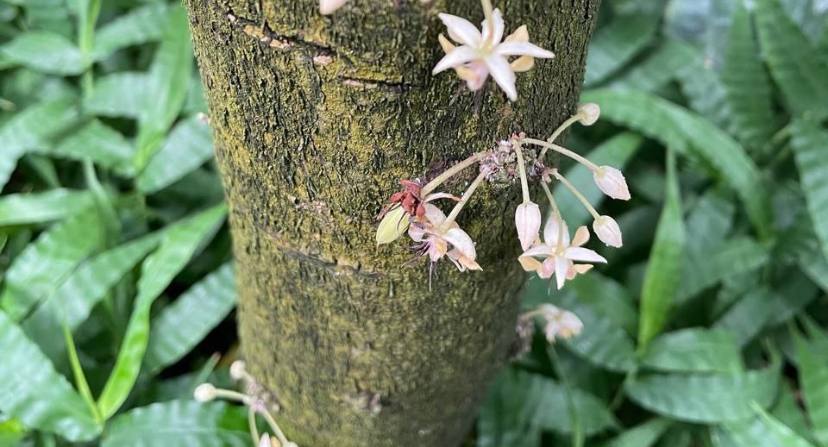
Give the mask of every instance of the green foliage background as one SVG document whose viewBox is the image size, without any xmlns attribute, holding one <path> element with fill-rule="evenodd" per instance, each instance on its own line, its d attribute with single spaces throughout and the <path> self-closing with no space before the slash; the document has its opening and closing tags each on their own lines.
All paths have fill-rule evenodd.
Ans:
<svg viewBox="0 0 828 447">
<path fill-rule="evenodd" d="M 623 167 L 634 196 L 630 203 L 602 205 L 622 226 L 625 244 L 621 250 L 606 250 L 609 266 L 575 280 L 559 293 L 537 278 L 529 278 L 523 297 L 526 309 L 548 302 L 576 312 L 586 326 L 581 336 L 551 346 L 537 335 L 528 354 L 516 360 L 492 386 L 470 446 L 729 447 L 828 447 L 828 313 L 825 306 L 828 274 L 828 3 L 816 0 L 644 0 L 605 0 L 589 56 L 583 101 L 599 102 L 604 113 L 597 127 L 576 129 L 567 142 L 597 163 Z M 244 409 L 219 403 L 197 404 L 190 397 L 195 385 L 206 380 L 230 386 L 225 368 L 235 349 L 233 276 L 221 186 L 211 160 L 211 138 L 183 10 L 178 4 L 147 0 L 1 0 L 0 5 L 0 333 L 0 445 L 249 445 Z M 585 169 L 564 164 L 567 175 L 594 203 L 602 199 Z M 571 226 L 590 218 L 566 190 L 557 191 L 562 211 Z"/>
</svg>

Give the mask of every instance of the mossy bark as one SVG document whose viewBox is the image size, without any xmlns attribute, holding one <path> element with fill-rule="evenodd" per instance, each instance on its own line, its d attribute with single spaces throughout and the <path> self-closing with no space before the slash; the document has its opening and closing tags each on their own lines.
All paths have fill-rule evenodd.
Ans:
<svg viewBox="0 0 828 447">
<path fill-rule="evenodd" d="M 512 218 L 520 187 L 496 190 L 484 185 L 458 220 L 476 241 L 482 272 L 459 273 L 446 261 L 439 267 L 430 290 L 426 261 L 404 266 L 411 256 L 406 241 L 379 247 L 374 243 L 375 217 L 401 178 L 420 177 L 487 147 L 517 131 L 544 136 L 574 111 L 583 75 L 586 48 L 599 0 L 532 0 L 497 2 L 507 20 L 507 32 L 527 23 L 532 40 L 558 54 L 555 60 L 538 61 L 535 69 L 518 76 L 519 101 L 510 104 L 493 85 L 480 97 L 465 91 L 453 72 L 431 77 L 430 70 L 441 55 L 436 36 L 443 28 L 436 15 L 441 10 L 480 21 L 482 13 L 477 0 L 438 0 L 428 4 L 407 0 L 352 0 L 331 18 L 319 16 L 315 0 L 188 0 L 193 38 L 208 99 L 217 152 L 231 211 L 240 304 L 238 314 L 243 352 L 250 369 L 282 407 L 278 417 L 290 437 L 304 447 L 399 446 L 456 446 L 468 432 L 489 380 L 506 359 L 514 334 L 518 304 L 516 294 L 524 278 L 515 259 L 518 247 Z M 450 191 L 460 194 L 463 180 L 449 186 Z"/>
</svg>

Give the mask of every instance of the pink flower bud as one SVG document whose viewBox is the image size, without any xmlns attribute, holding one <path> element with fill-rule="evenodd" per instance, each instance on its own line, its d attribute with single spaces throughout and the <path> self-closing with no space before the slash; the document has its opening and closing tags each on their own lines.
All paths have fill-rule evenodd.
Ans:
<svg viewBox="0 0 828 447">
<path fill-rule="evenodd" d="M 598 238 L 608 246 L 616 247 L 617 248 L 622 246 L 622 234 L 618 224 L 611 216 L 602 215 L 593 221 L 593 229 Z"/>
<path fill-rule="evenodd" d="M 598 119 L 600 115 L 600 108 L 597 104 L 593 103 L 587 103 L 579 106 L 578 111 L 579 123 L 585 126 L 589 126 L 595 123 Z"/>
<path fill-rule="evenodd" d="M 615 199 L 626 200 L 630 200 L 630 193 L 623 174 L 620 170 L 609 166 L 601 166 L 593 172 L 594 181 L 602 192 L 608 196 Z"/>
<path fill-rule="evenodd" d="M 541 214 L 538 205 L 530 201 L 521 204 L 517 208 L 515 216 L 515 222 L 519 240 L 524 251 L 531 247 L 538 238 L 539 231 L 541 226 Z"/>
</svg>

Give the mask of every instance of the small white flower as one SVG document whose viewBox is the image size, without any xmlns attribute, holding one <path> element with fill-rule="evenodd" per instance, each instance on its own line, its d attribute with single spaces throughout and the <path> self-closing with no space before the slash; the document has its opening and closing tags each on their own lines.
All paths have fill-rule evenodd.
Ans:
<svg viewBox="0 0 828 447">
<path fill-rule="evenodd" d="M 593 173 L 594 180 L 600 190 L 609 197 L 622 200 L 629 200 L 631 196 L 624 176 L 621 171 L 610 166 L 599 166 Z"/>
<path fill-rule="evenodd" d="M 546 322 L 544 329 L 545 336 L 550 343 L 554 343 L 557 338 L 561 338 L 568 339 L 579 334 L 583 328 L 583 324 L 579 318 L 573 313 L 559 308 L 550 304 L 542 304 L 539 310 Z"/>
<path fill-rule="evenodd" d="M 521 204 L 517 207 L 515 215 L 515 224 L 522 249 L 526 250 L 530 247 L 537 241 L 542 219 L 539 206 L 533 202 L 529 201 Z"/>
<path fill-rule="evenodd" d="M 217 397 L 216 388 L 212 384 L 208 383 L 204 383 L 199 385 L 195 388 L 193 396 L 196 401 L 201 402 L 208 402 L 213 400 Z"/>
<path fill-rule="evenodd" d="M 549 278 L 554 274 L 556 278 L 557 289 L 561 289 L 567 279 L 572 279 L 579 274 L 584 274 L 593 267 L 589 264 L 575 264 L 575 261 L 594 263 L 607 263 L 606 259 L 592 250 L 580 247 L 589 240 L 589 232 L 585 226 L 579 227 L 571 241 L 565 222 L 561 223 L 554 216 L 550 216 L 544 228 L 544 242 L 536 245 L 525 251 L 518 259 L 525 271 L 536 272 L 543 279 Z M 540 262 L 537 258 L 543 259 Z"/>
<path fill-rule="evenodd" d="M 595 123 L 598 119 L 600 115 L 600 108 L 597 104 L 593 103 L 586 103 L 579 106 L 578 110 L 579 122 L 580 123 L 585 126 L 590 126 Z"/>
<path fill-rule="evenodd" d="M 320 13 L 323 15 L 330 15 L 346 3 L 347 0 L 320 0 L 319 5 Z"/>
<path fill-rule="evenodd" d="M 269 435 L 267 434 L 262 434 L 260 440 L 258 444 L 258 447 L 273 447 L 273 444 Z"/>
<path fill-rule="evenodd" d="M 593 229 L 600 240 L 608 246 L 610 246 L 618 248 L 622 246 L 622 234 L 618 224 L 611 216 L 602 215 L 593 221 Z"/>
<path fill-rule="evenodd" d="M 453 15 L 441 13 L 439 17 L 445 25 L 450 38 L 460 45 L 456 47 L 444 38 L 440 39 L 441 46 L 447 54 L 442 58 L 434 68 L 432 74 L 436 74 L 453 67 L 460 78 L 466 81 L 469 88 L 474 91 L 480 89 L 490 74 L 510 100 L 514 101 L 517 97 L 515 72 L 525 71 L 532 68 L 534 63 L 533 58 L 554 58 L 553 53 L 528 42 L 529 36 L 524 25 L 502 41 L 505 25 L 499 8 L 492 11 L 492 26 L 485 20 L 481 23 L 482 33 L 468 20 Z M 521 56 L 511 63 L 507 58 L 512 56 Z"/>
<path fill-rule="evenodd" d="M 452 222 L 447 228 L 443 228 L 443 224 L 446 219 L 445 214 L 437 207 L 429 203 L 425 203 L 425 215 L 412 223 L 408 230 L 409 236 L 416 242 L 420 243 L 419 249 L 423 254 L 427 254 L 434 264 L 446 255 L 460 271 L 471 270 L 482 270 L 476 261 L 476 252 L 474 243 L 465 231 L 459 228 L 456 222 Z"/>
</svg>

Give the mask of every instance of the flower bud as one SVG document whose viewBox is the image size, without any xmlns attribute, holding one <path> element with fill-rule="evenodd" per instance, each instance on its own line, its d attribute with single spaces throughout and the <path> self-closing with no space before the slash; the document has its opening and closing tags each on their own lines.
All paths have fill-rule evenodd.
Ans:
<svg viewBox="0 0 828 447">
<path fill-rule="evenodd" d="M 608 246 L 610 246 L 618 248 L 622 246 L 622 234 L 618 224 L 611 216 L 602 215 L 595 219 L 593 223 L 593 229 L 598 238 Z"/>
<path fill-rule="evenodd" d="M 235 380 L 240 380 L 245 377 L 246 373 L 245 361 L 237 360 L 230 365 L 229 371 L 231 378 Z"/>
<path fill-rule="evenodd" d="M 621 171 L 610 166 L 601 166 L 593 172 L 594 180 L 600 190 L 609 197 L 622 200 L 630 200 L 630 195 L 629 190 L 626 182 L 624 176 Z"/>
<path fill-rule="evenodd" d="M 376 235 L 376 241 L 378 245 L 390 243 L 397 239 L 408 230 L 410 222 L 410 217 L 402 206 L 398 206 L 385 214 L 378 227 Z"/>
<path fill-rule="evenodd" d="M 580 105 L 578 109 L 579 123 L 585 126 L 590 126 L 595 123 L 598 119 L 600 115 L 600 108 L 597 104 L 593 103 L 587 103 Z"/>
<path fill-rule="evenodd" d="M 541 314 L 546 321 L 544 328 L 545 335 L 548 342 L 554 343 L 557 338 L 561 338 L 568 339 L 579 334 L 583 328 L 583 324 L 579 318 L 573 313 L 549 304 L 543 304 L 540 309 Z"/>
<path fill-rule="evenodd" d="M 521 204 L 517 208 L 515 216 L 515 222 L 519 240 L 524 251 L 531 247 L 538 238 L 539 231 L 541 226 L 541 214 L 538 205 L 530 201 Z"/>
<path fill-rule="evenodd" d="M 199 402 L 208 402 L 213 400 L 217 397 L 216 388 L 212 384 L 208 383 L 204 383 L 197 386 L 194 391 L 194 399 Z"/>
<path fill-rule="evenodd" d="M 262 434 L 259 443 L 258 442 L 258 447 L 273 447 L 273 444 L 269 435 L 265 433 L 266 434 Z"/>
</svg>

